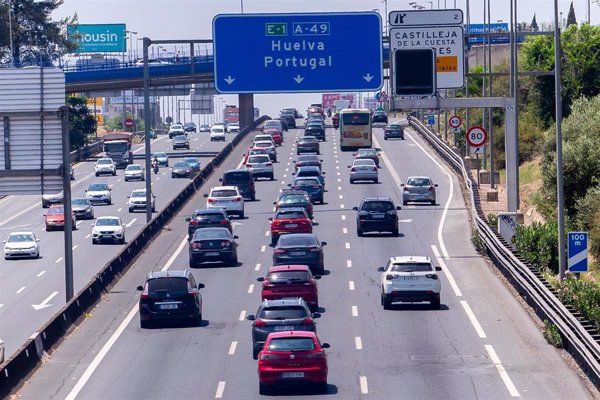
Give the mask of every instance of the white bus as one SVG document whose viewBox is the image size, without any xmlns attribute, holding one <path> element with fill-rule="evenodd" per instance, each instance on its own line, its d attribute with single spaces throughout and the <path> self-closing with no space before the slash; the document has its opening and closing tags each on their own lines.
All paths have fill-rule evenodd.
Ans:
<svg viewBox="0 0 600 400">
<path fill-rule="evenodd" d="M 342 151 L 360 148 L 368 148 L 372 147 L 372 134 L 371 115 L 369 109 L 342 109 L 339 114 L 340 146 Z"/>
</svg>

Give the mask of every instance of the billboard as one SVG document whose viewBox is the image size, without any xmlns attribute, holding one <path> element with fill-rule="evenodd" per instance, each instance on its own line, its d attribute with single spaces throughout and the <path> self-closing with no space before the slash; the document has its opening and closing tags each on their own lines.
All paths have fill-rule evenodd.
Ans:
<svg viewBox="0 0 600 400">
<path fill-rule="evenodd" d="M 370 109 L 374 109 L 379 105 L 377 99 L 374 97 L 364 97 L 363 100 L 363 107 L 366 108 Z"/>
<path fill-rule="evenodd" d="M 67 25 L 67 33 L 68 39 L 77 43 L 79 47 L 73 52 L 78 53 L 103 52 L 124 52 L 127 50 L 126 43 L 126 24 L 79 24 L 77 25 Z"/>
<path fill-rule="evenodd" d="M 354 108 L 357 106 L 356 101 L 356 93 L 342 93 L 344 94 L 336 93 L 326 93 L 322 95 L 322 105 L 324 109 L 330 108 L 334 109 L 336 100 L 348 100 L 350 103 L 349 107 Z"/>
<path fill-rule="evenodd" d="M 509 30 L 508 23 L 490 23 L 489 26 L 489 33 L 507 33 L 507 36 L 491 36 L 491 44 L 503 44 L 510 43 Z M 482 34 L 488 32 L 488 24 L 466 24 L 465 27 L 465 31 L 467 35 L 474 34 Z M 481 36 L 477 37 L 473 37 L 469 36 L 467 43 L 468 45 L 477 44 L 483 44 L 486 38 Z"/>
</svg>

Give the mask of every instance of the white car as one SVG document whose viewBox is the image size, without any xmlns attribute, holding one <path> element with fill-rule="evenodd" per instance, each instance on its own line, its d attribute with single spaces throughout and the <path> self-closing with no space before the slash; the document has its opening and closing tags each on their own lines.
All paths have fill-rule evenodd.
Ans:
<svg viewBox="0 0 600 400">
<path fill-rule="evenodd" d="M 261 148 L 265 149 L 265 150 L 269 156 L 272 162 L 277 162 L 277 152 L 274 144 L 272 140 L 272 138 L 270 141 L 264 140 L 266 141 L 258 141 L 254 142 L 252 146 L 256 148 Z"/>
<path fill-rule="evenodd" d="M 115 176 L 117 172 L 116 171 L 116 163 L 110 158 L 101 158 L 96 161 L 95 166 L 95 176 L 99 176 L 103 174 L 109 174 Z"/>
<path fill-rule="evenodd" d="M 245 168 L 251 172 L 255 180 L 259 177 L 265 177 L 270 179 L 271 181 L 274 180 L 274 174 L 273 165 L 268 155 L 250 155 L 248 159 L 245 164 Z"/>
<path fill-rule="evenodd" d="M 213 125 L 210 130 L 210 141 L 216 141 L 221 140 L 219 141 L 224 141 L 226 140 L 225 136 L 226 128 L 224 125 Z"/>
<path fill-rule="evenodd" d="M 273 143 L 273 146 L 276 146 L 276 144 L 272 137 L 272 135 L 268 134 L 259 134 L 255 136 L 253 140 L 253 144 L 260 141 L 269 141 Z"/>
<path fill-rule="evenodd" d="M 88 186 L 88 189 L 85 190 L 86 194 L 86 198 L 93 204 L 99 203 L 103 203 L 108 205 L 112 205 L 111 192 L 111 188 L 105 183 L 93 183 Z"/>
<path fill-rule="evenodd" d="M 104 216 L 98 218 L 92 226 L 92 243 L 95 244 L 105 242 L 112 242 L 124 244 L 125 242 L 125 224 L 123 224 L 120 218 L 115 216 Z"/>
<path fill-rule="evenodd" d="M 384 309 L 390 309 L 393 302 L 421 302 L 425 301 L 430 302 L 432 309 L 440 309 L 440 303 L 441 281 L 437 273 L 441 271 L 441 267 L 434 266 L 430 258 L 423 256 L 399 256 L 390 258 L 386 266 L 378 268 L 378 272 L 382 272 L 381 279 L 381 303 Z"/>
<path fill-rule="evenodd" d="M 4 259 L 17 258 L 39 258 L 40 254 L 38 239 L 33 232 L 11 232 L 6 240 L 3 241 L 4 245 Z"/>
<path fill-rule="evenodd" d="M 375 163 L 372 159 L 355 159 L 350 167 L 350 175 L 349 182 L 352 184 L 357 181 L 366 181 L 364 180 L 373 181 L 374 183 L 378 183 L 378 169 Z"/>
<path fill-rule="evenodd" d="M 171 139 L 175 136 L 180 135 L 186 135 L 183 125 L 179 124 L 172 124 L 169 128 L 169 139 Z"/>
<path fill-rule="evenodd" d="M 204 197 L 207 197 L 207 209 L 224 209 L 228 215 L 235 214 L 241 218 L 244 218 L 244 200 L 237 187 L 238 186 L 220 186 L 211 188 L 210 194 L 205 194 Z"/>
<path fill-rule="evenodd" d="M 139 180 L 144 181 L 145 179 L 145 169 L 140 165 L 136 164 L 132 164 L 127 166 L 124 172 L 124 181 L 126 182 L 130 180 Z"/>
<path fill-rule="evenodd" d="M 130 213 L 138 209 L 146 210 L 146 189 L 136 189 L 132 191 L 131 196 L 128 196 L 128 208 Z M 151 204 L 152 212 L 155 212 L 155 200 L 156 196 L 151 194 Z"/>
<path fill-rule="evenodd" d="M 236 123 L 234 122 L 227 125 L 227 132 L 230 133 L 239 133 L 240 129 L 239 123 Z"/>
</svg>

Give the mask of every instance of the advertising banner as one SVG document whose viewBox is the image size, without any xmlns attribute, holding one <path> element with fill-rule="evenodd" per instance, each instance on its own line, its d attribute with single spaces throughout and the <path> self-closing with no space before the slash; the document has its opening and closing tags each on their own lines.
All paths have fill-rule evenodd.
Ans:
<svg viewBox="0 0 600 400">
<path fill-rule="evenodd" d="M 67 35 L 70 41 L 76 42 L 79 46 L 74 52 L 77 53 L 103 52 L 123 52 L 127 51 L 126 40 L 126 24 L 80 24 L 76 25 L 67 25 Z"/>
</svg>

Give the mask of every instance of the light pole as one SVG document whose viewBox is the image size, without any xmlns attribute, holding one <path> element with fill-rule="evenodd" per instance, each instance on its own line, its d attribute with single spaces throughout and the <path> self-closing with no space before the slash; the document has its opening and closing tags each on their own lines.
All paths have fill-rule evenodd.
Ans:
<svg viewBox="0 0 600 400">
<path fill-rule="evenodd" d="M 244 12 L 243 0 L 240 0 L 241 10 L 241 14 L 245 13 Z"/>
<path fill-rule="evenodd" d="M 135 57 L 136 61 L 138 58 L 138 48 L 137 43 L 138 41 L 142 41 L 143 43 L 143 38 L 137 38 L 136 42 Z"/>
<path fill-rule="evenodd" d="M 129 59 L 131 62 L 131 60 L 133 56 L 133 42 L 132 35 L 137 35 L 138 33 L 139 32 L 126 30 L 126 34 L 128 34 L 129 42 L 130 46 L 129 51 Z"/>
<path fill-rule="evenodd" d="M 10 66 L 14 68 L 14 47 L 13 43 L 12 26 L 12 4 L 11 0 L 8 0 L 7 3 L 8 20 L 9 26 L 9 37 L 10 59 Z"/>
<path fill-rule="evenodd" d="M 430 9 L 433 9 L 433 1 L 427 1 L 430 5 Z"/>
</svg>

